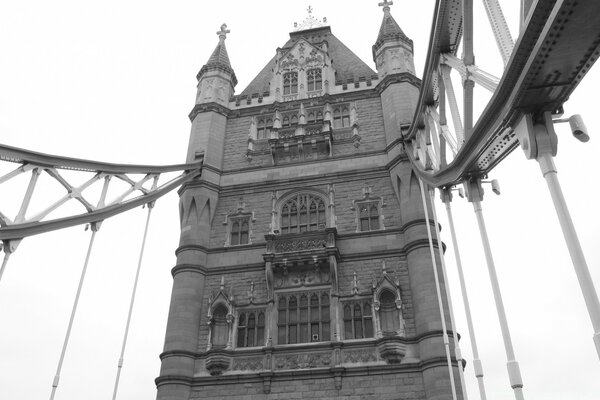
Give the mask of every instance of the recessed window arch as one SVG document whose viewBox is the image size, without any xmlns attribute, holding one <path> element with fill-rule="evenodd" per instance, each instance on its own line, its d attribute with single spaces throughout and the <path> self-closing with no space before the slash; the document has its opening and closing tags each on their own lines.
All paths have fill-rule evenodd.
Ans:
<svg viewBox="0 0 600 400">
<path fill-rule="evenodd" d="M 350 113 L 348 105 L 339 106 L 334 108 L 333 113 L 333 124 L 334 128 L 341 128 L 350 126 Z"/>
<path fill-rule="evenodd" d="M 273 127 L 273 123 L 272 119 L 268 118 L 262 118 L 258 120 L 257 129 L 257 139 L 269 139 L 271 134 L 271 131 Z"/>
<path fill-rule="evenodd" d="M 362 301 L 348 302 L 343 305 L 344 335 L 345 339 L 355 339 L 370 338 L 374 336 L 371 303 L 367 300 Z"/>
<path fill-rule="evenodd" d="M 288 293 L 279 295 L 278 304 L 278 319 L 277 323 L 278 331 L 278 344 L 289 344 L 328 341 L 330 340 L 330 301 L 329 294 L 325 292 L 301 292 L 297 293 Z"/>
<path fill-rule="evenodd" d="M 319 68 L 313 68 L 315 69 L 310 69 L 306 71 L 307 79 L 307 90 L 310 91 L 321 90 L 322 88 L 322 70 Z"/>
<path fill-rule="evenodd" d="M 326 227 L 326 209 L 325 200 L 320 196 L 308 193 L 299 193 L 285 200 L 281 207 L 280 220 L 280 230 L 282 234 L 291 233 L 300 233 L 321 230 Z"/>
<path fill-rule="evenodd" d="M 298 93 L 298 73 L 296 72 L 286 72 L 283 76 L 283 91 L 284 95 L 287 95 L 294 94 Z"/>
<path fill-rule="evenodd" d="M 265 323 L 265 313 L 261 310 L 240 312 L 238 317 L 237 338 L 237 347 L 247 347 L 262 346 L 264 345 Z"/>
<path fill-rule="evenodd" d="M 379 316 L 381 329 L 383 336 L 389 336 L 394 335 L 401 329 L 398 313 L 395 294 L 391 290 L 383 289 L 379 296 Z"/>
<path fill-rule="evenodd" d="M 212 321 L 211 348 L 215 349 L 222 348 L 226 347 L 228 343 L 229 333 L 228 321 L 227 320 L 228 310 L 226 306 L 222 304 L 218 304 L 215 308 L 212 313 Z"/>
</svg>

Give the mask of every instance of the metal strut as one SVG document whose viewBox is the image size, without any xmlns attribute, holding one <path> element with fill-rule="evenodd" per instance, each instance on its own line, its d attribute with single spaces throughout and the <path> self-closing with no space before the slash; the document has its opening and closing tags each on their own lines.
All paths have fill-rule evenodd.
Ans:
<svg viewBox="0 0 600 400">
<path fill-rule="evenodd" d="M 148 230 L 151 214 L 154 204 L 153 202 L 148 204 L 148 211 L 145 226 L 141 247 L 138 262 L 136 273 L 133 286 L 127 319 L 120 356 L 119 360 L 112 399 L 114 400 L 117 398 L 117 394 L 124 357 L 128 335 L 137 288 L 143 258 Z"/>
<path fill-rule="evenodd" d="M 441 240 L 440 230 L 438 222 L 436 208 L 434 198 L 434 190 L 430 190 L 430 199 L 436 230 L 436 234 L 438 242 L 438 248 L 442 269 L 442 275 L 444 282 L 448 303 L 450 322 L 452 326 L 452 331 L 455 348 L 455 357 L 458 363 L 459 376 L 461 383 L 463 394 L 463 399 L 467 400 L 468 398 L 466 391 L 466 385 L 463 368 L 463 359 L 456 330 L 455 318 L 454 317 L 452 300 L 443 252 L 443 248 L 440 244 Z"/>
<path fill-rule="evenodd" d="M 451 208 L 451 196 L 450 189 L 442 189 L 442 201 L 445 202 L 447 215 L 453 246 L 457 268 L 467 323 L 470 339 L 471 347 L 473 355 L 473 369 L 478 382 L 479 391 L 481 400 L 485 400 L 487 399 L 483 377 L 484 377 L 482 365 L 479 355 L 474 328 L 471 312 L 461 260 L 460 253 L 458 246 Z"/>
<path fill-rule="evenodd" d="M 61 370 L 69 340 L 79 300 L 80 295 L 84 281 L 91 252 L 96 234 L 100 224 L 99 222 L 91 224 L 92 235 L 91 236 L 84 264 L 81 275 L 72 310 L 60 356 L 55 377 L 52 384 L 52 389 L 50 397 L 50 400 L 53 400 L 59 383 Z"/>
<path fill-rule="evenodd" d="M 431 256 L 437 295 L 443 334 L 443 339 L 446 355 L 453 400 L 457 400 L 456 387 L 452 367 L 452 362 L 449 345 L 449 340 L 443 307 L 439 278 L 433 245 L 433 240 L 429 220 L 429 213 L 428 213 L 424 187 L 421 179 L 419 179 L 422 201 L 424 209 L 426 222 L 426 227 L 428 235 Z"/>
</svg>

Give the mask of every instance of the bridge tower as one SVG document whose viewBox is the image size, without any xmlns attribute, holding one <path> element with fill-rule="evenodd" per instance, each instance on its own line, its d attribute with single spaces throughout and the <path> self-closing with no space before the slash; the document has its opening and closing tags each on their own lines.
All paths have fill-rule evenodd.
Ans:
<svg viewBox="0 0 600 400">
<path fill-rule="evenodd" d="M 447 314 L 445 290 L 438 300 L 420 187 L 404 152 L 400 134 L 412 120 L 420 83 L 413 66 L 413 44 L 393 18 L 386 0 L 382 25 L 372 50 L 377 72 L 362 61 L 337 38 L 324 20 L 309 14 L 240 95 L 234 95 L 236 79 L 225 48 L 226 25 L 221 26 L 218 45 L 199 75 L 187 160 L 204 157 L 203 175 L 180 189 L 181 240 L 173 273 L 173 288 L 160 375 L 156 380 L 159 400 L 217 399 L 341 398 L 348 399 L 452 399 L 449 369 L 456 376 L 458 398 L 462 398 L 456 359 L 447 367 L 439 302 Z"/>
</svg>

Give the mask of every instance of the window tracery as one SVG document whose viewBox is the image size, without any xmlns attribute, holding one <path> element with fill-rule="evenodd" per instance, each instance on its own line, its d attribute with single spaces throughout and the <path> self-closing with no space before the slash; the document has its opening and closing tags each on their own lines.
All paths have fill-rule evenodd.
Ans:
<svg viewBox="0 0 600 400">
<path fill-rule="evenodd" d="M 373 327 L 372 308 L 371 303 L 367 300 L 360 301 L 346 302 L 343 307 L 344 331 L 344 335 L 345 339 L 357 339 L 370 338 L 374 336 Z"/>
<path fill-rule="evenodd" d="M 240 312 L 238 316 L 237 335 L 237 348 L 246 347 L 263 346 L 265 343 L 265 314 L 264 310 L 253 310 L 249 311 Z"/>
<path fill-rule="evenodd" d="M 299 93 L 298 92 L 298 73 L 296 72 L 286 72 L 283 76 L 283 91 L 284 95 L 295 94 Z"/>
<path fill-rule="evenodd" d="M 333 128 L 339 128 L 350 127 L 350 111 L 348 105 L 344 105 L 342 106 L 338 106 L 333 109 Z"/>
<path fill-rule="evenodd" d="M 328 341 L 330 340 L 330 298 L 328 292 L 299 292 L 279 294 L 277 311 L 278 311 L 277 327 L 278 331 L 278 344 L 289 344 Z"/>
<path fill-rule="evenodd" d="M 326 212 L 325 201 L 321 197 L 311 194 L 301 193 L 287 200 L 283 205 L 281 209 L 280 229 L 282 234 L 289 233 L 301 233 L 309 231 L 314 231 L 326 228 Z"/>
<path fill-rule="evenodd" d="M 322 70 L 319 68 L 313 68 L 306 71 L 307 81 L 307 90 L 310 91 L 322 90 Z"/>
</svg>

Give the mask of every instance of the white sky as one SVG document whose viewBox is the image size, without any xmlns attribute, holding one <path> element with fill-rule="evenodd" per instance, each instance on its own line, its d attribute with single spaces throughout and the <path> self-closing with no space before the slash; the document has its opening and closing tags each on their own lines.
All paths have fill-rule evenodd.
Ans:
<svg viewBox="0 0 600 400">
<path fill-rule="evenodd" d="M 303 20 L 309 2 L 256 1 L 200 2 L 117 1 L 89 2 L 59 0 L 4 2 L 0 5 L 0 143 L 48 153 L 120 163 L 170 164 L 184 161 L 190 125 L 187 115 L 193 106 L 197 73 L 217 44 L 216 32 L 224 21 L 231 30 L 226 45 L 239 82 L 236 93 L 240 93 L 288 37 L 294 22 Z M 518 362 L 521 366 L 526 398 L 596 400 L 600 391 L 600 366 L 591 338 L 593 332 L 547 189 L 535 162 L 527 161 L 518 149 L 490 177 L 500 179 L 502 195 L 486 194 L 483 205 Z M 49 395 L 90 233 L 78 227 L 25 239 L 11 259 L 0 286 L 0 399 L 37 399 Z M 105 399 L 111 396 L 146 210 L 138 209 L 104 222 L 97 236 L 56 399 Z M 172 280 L 170 274 L 178 241 L 177 195 L 173 193 L 158 201 L 154 212 L 119 392 L 122 399 L 155 398 L 154 378 L 158 375 Z M 600 253 L 596 231 L 600 218 L 597 201 L 600 191 L 590 178 L 600 149 L 595 103 L 600 74 L 595 66 L 566 105 L 566 113 L 582 113 L 592 138 L 586 145 L 572 139 L 567 125 L 559 126 L 559 153 L 555 160 L 563 187 L 596 287 L 600 286 Z M 458 197 L 453 204 L 489 399 L 512 399 L 505 366 L 506 360 L 472 206 Z M 383 16 L 375 1 L 331 0 L 312 3 L 316 17 L 326 16 L 334 34 L 372 67 L 371 50 Z M 434 0 L 406 2 L 398 0 L 391 13 L 415 44 L 415 63 L 420 76 L 428 43 Z M 463 354 L 469 362 L 466 371 L 469 398 L 478 399 L 469 342 L 447 228 L 441 233 L 449 248 L 446 258 Z M 499 57 L 480 3 L 476 2 L 476 61 L 486 70 L 499 74 Z M 23 195 L 0 186 L 0 210 L 14 207 Z M 503 0 L 504 10 L 515 34 L 517 1 Z M 38 201 L 57 197 L 49 190 L 38 193 Z M 485 105 L 484 89 L 476 89 L 477 102 Z M 438 209 L 443 227 L 447 226 L 441 204 Z M 0 173 L 15 166 L 3 164 Z"/>
</svg>

